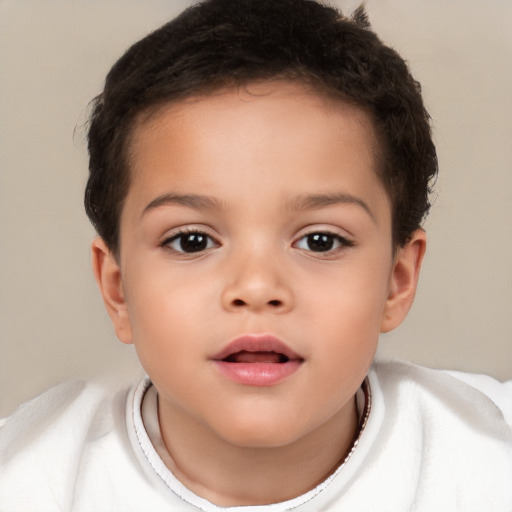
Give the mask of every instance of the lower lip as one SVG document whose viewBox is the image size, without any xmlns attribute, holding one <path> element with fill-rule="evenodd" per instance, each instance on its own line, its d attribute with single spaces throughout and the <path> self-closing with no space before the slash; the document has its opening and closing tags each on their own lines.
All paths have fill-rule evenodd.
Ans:
<svg viewBox="0 0 512 512">
<path fill-rule="evenodd" d="M 251 386 L 271 386 L 277 384 L 296 372 L 300 367 L 302 362 L 298 360 L 291 360 L 284 363 L 239 363 L 220 361 L 214 361 L 217 369 L 226 377 L 240 384 Z"/>
</svg>

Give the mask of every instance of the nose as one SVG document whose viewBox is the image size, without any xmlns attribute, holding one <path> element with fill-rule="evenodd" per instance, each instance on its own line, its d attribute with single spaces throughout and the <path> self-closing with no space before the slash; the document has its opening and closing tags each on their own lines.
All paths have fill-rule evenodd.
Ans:
<svg viewBox="0 0 512 512">
<path fill-rule="evenodd" d="M 222 305 L 227 310 L 237 312 L 245 311 L 283 313 L 290 311 L 293 307 L 294 297 L 285 271 L 274 262 L 269 261 L 269 258 L 259 257 L 241 258 L 238 264 L 231 264 L 227 270 L 227 281 L 222 294 Z"/>
</svg>

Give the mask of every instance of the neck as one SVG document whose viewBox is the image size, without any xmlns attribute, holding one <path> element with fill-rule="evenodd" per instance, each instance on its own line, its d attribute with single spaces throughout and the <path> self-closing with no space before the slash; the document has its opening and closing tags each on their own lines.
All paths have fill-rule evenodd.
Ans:
<svg viewBox="0 0 512 512">
<path fill-rule="evenodd" d="M 172 472 L 183 484 L 196 494 L 220 506 L 238 506 L 270 504 L 294 498 L 312 489 L 332 473 L 344 459 L 350 450 L 357 432 L 357 409 L 354 398 L 330 419 L 306 435 L 283 446 L 271 447 L 248 447 L 230 443 L 171 404 L 159 401 L 159 420 L 163 440 L 172 458 Z"/>
</svg>

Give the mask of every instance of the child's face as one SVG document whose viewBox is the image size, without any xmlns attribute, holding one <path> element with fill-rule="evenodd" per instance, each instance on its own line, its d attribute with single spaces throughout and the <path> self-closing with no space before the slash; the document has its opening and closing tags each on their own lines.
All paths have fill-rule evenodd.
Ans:
<svg viewBox="0 0 512 512">
<path fill-rule="evenodd" d="M 363 111 L 305 92 L 299 85 L 280 82 L 249 87 L 251 92 L 231 90 L 206 97 L 169 105 L 136 126 L 130 152 L 132 180 L 121 217 L 119 265 L 99 241 L 95 247 L 97 275 L 120 340 L 134 344 L 142 364 L 159 391 L 162 418 L 176 416 L 195 423 L 227 442 L 245 446 L 279 446 L 299 440 L 330 422 L 353 419 L 355 412 L 353 396 L 364 378 L 376 350 L 379 331 L 392 329 L 406 314 L 412 295 L 404 303 L 404 285 L 413 294 L 424 244 L 421 233 L 415 235 L 411 244 L 394 255 L 391 239 L 391 212 L 389 198 L 376 174 L 375 143 L 371 122 Z"/>
</svg>

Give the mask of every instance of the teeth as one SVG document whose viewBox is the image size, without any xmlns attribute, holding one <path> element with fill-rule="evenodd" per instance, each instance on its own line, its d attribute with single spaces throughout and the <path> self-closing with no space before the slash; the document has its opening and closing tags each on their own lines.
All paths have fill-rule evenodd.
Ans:
<svg viewBox="0 0 512 512">
<path fill-rule="evenodd" d="M 279 353 L 273 352 L 258 352 L 240 351 L 225 358 L 225 361 L 229 362 L 242 363 L 283 363 L 288 361 L 288 358 L 284 355 Z"/>
</svg>

